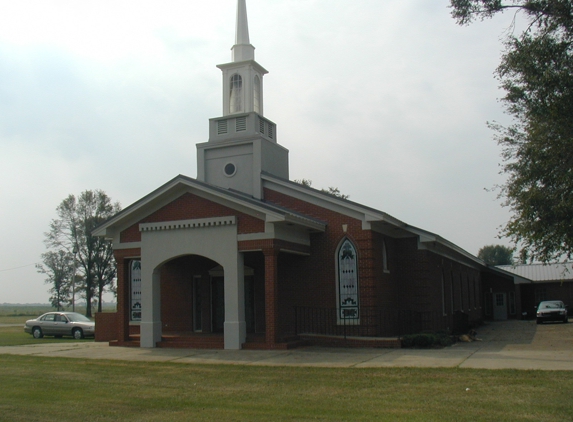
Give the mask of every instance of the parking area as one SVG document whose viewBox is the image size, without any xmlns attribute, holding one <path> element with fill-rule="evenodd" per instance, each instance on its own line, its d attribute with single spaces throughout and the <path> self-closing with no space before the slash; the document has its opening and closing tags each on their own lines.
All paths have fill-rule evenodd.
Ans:
<svg viewBox="0 0 573 422">
<path fill-rule="evenodd" d="M 504 321 L 488 323 L 476 330 L 479 341 L 468 343 L 459 342 L 450 347 L 439 349 L 366 349 L 308 347 L 291 350 L 264 350 L 260 351 L 242 350 L 154 349 L 111 347 L 104 343 L 43 343 L 41 339 L 35 345 L 0 347 L 0 354 L 14 354 L 49 357 L 143 361 L 158 361 L 180 363 L 260 365 L 271 366 L 304 366 L 369 368 L 378 367 L 449 367 L 495 369 L 573 370 L 573 324 L 549 323 L 538 325 L 533 321 Z"/>
</svg>

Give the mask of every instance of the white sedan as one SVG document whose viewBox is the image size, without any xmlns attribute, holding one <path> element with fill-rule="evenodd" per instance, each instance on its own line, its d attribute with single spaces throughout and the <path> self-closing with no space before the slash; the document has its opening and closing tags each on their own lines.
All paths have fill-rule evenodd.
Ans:
<svg viewBox="0 0 573 422">
<path fill-rule="evenodd" d="M 81 314 L 73 312 L 49 312 L 37 318 L 26 321 L 24 328 L 25 332 L 33 335 L 33 337 L 38 339 L 46 335 L 58 337 L 67 336 L 71 336 L 77 339 L 81 339 L 85 337 L 91 337 L 95 335 L 95 323 L 88 318 Z"/>
</svg>

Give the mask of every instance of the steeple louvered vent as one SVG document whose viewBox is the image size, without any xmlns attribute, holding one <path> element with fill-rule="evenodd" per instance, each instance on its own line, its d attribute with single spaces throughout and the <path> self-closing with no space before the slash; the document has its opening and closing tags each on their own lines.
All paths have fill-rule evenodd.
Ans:
<svg viewBox="0 0 573 422">
<path fill-rule="evenodd" d="M 218 135 L 222 135 L 228 133 L 227 119 L 224 120 L 221 120 L 217 121 L 217 133 Z"/>
<path fill-rule="evenodd" d="M 237 132 L 244 131 L 247 129 L 247 120 L 246 116 L 244 117 L 238 117 L 236 120 L 236 130 Z"/>
</svg>

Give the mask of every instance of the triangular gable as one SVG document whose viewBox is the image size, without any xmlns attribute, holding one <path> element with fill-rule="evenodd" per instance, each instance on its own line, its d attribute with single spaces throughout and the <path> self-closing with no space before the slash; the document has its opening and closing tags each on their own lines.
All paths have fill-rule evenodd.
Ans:
<svg viewBox="0 0 573 422">
<path fill-rule="evenodd" d="M 279 223 L 283 222 L 306 227 L 311 230 L 323 231 L 325 227 L 324 223 L 280 208 L 271 206 L 262 202 L 235 192 L 215 187 L 185 176 L 179 175 L 114 216 L 94 230 L 93 235 L 114 239 L 114 242 L 137 242 L 139 237 L 139 224 L 151 223 L 161 221 L 175 221 L 195 219 L 223 217 L 233 215 L 238 217 L 239 233 L 256 233 L 265 231 L 265 223 Z"/>
</svg>

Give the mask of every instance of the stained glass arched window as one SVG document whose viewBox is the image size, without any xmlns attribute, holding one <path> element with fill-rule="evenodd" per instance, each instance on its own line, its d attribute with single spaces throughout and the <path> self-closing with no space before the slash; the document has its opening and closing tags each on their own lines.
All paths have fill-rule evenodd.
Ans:
<svg viewBox="0 0 573 422">
<path fill-rule="evenodd" d="M 338 296 L 339 320 L 350 320 L 354 321 L 358 320 L 360 316 L 359 307 L 359 288 L 358 265 L 357 255 L 355 246 L 349 239 L 345 239 L 341 244 L 337 254 L 338 266 Z"/>
</svg>

